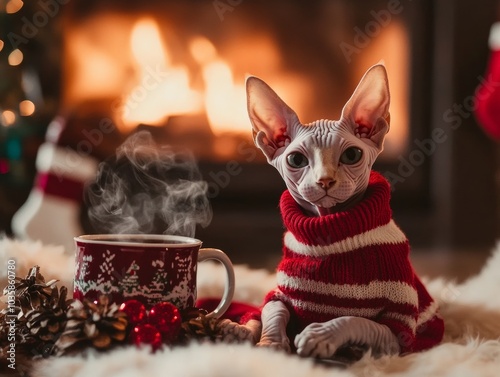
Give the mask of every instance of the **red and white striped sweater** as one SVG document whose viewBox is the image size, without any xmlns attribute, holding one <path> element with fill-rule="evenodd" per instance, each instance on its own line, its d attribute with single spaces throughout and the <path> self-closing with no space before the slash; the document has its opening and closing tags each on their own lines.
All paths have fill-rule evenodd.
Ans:
<svg viewBox="0 0 500 377">
<path fill-rule="evenodd" d="M 437 344 L 443 339 L 444 323 L 437 313 L 437 306 L 415 273 L 409 259 L 409 243 L 406 237 L 393 221 L 390 206 L 390 186 L 380 173 L 372 172 L 364 199 L 351 209 L 326 216 L 314 217 L 307 216 L 287 190 L 283 194 L 279 203 L 285 227 L 283 256 L 277 270 L 278 288 L 267 295 L 265 302 L 279 300 L 285 303 L 291 314 L 289 330 L 297 334 L 311 322 L 323 322 L 342 316 L 356 316 L 363 317 L 388 326 L 399 340 L 402 353 L 424 350 Z"/>
</svg>

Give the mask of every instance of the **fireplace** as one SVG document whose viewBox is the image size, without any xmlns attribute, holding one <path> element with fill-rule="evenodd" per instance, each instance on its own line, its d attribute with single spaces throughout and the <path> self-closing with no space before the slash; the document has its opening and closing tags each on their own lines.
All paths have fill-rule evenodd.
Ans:
<svg viewBox="0 0 500 377">
<path fill-rule="evenodd" d="M 74 147 L 90 145 L 98 156 L 104 158 L 128 135 L 142 129 L 150 130 L 157 142 L 188 148 L 194 153 L 209 189 L 214 215 L 211 226 L 197 231 L 207 246 L 221 247 L 237 262 L 245 263 L 250 255 L 255 265 L 266 266 L 279 256 L 282 228 L 277 206 L 284 184 L 253 144 L 250 124 L 246 112 L 244 84 L 248 74 L 262 77 L 296 111 L 303 123 L 323 118 L 338 119 L 343 105 L 368 67 L 383 59 L 388 71 L 391 93 L 391 129 L 375 169 L 384 173 L 394 187 L 392 202 L 396 219 L 416 246 L 428 246 L 436 242 L 434 188 L 433 155 L 429 156 L 426 140 L 434 134 L 432 98 L 438 91 L 432 79 L 447 69 L 435 65 L 437 18 L 443 16 L 430 0 L 417 2 L 390 0 L 363 2 L 343 0 L 306 2 L 280 0 L 271 2 L 260 0 L 169 1 L 151 0 L 144 2 L 120 1 L 73 0 L 60 5 L 61 67 L 59 108 L 78 117 L 71 142 Z M 95 146 L 88 135 L 104 119 L 114 124 L 116 139 Z M 82 215 L 88 231 L 93 230 Z"/>
<path fill-rule="evenodd" d="M 138 129 L 147 129 L 163 142 L 188 148 L 193 151 L 209 185 L 209 195 L 215 208 L 212 226 L 197 232 L 207 243 L 225 248 L 230 255 L 241 255 L 241 261 L 255 249 L 268 252 L 279 250 L 281 226 L 276 204 L 284 187 L 277 173 L 267 165 L 263 156 L 253 145 L 250 122 L 247 115 L 244 82 L 248 73 L 261 77 L 295 110 L 304 123 L 323 118 L 338 119 L 343 105 L 366 69 L 382 59 L 388 70 L 392 95 L 390 133 L 380 162 L 390 167 L 407 148 L 410 129 L 410 64 L 409 21 L 402 16 L 403 5 L 389 5 L 385 2 L 373 3 L 373 11 L 365 15 L 359 6 L 346 1 L 325 1 L 306 4 L 296 1 L 263 2 L 195 1 L 185 2 L 151 1 L 141 4 L 119 1 L 105 2 L 75 1 L 68 5 L 63 18 L 63 80 L 62 99 L 65 107 L 71 108 L 98 101 L 108 104 L 109 116 L 123 135 Z"/>
</svg>

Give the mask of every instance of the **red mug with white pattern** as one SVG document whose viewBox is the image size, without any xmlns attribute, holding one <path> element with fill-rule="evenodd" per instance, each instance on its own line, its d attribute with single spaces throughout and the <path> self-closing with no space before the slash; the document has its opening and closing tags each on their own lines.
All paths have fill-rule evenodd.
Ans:
<svg viewBox="0 0 500 377">
<path fill-rule="evenodd" d="M 226 272 L 226 284 L 221 302 L 209 316 L 220 317 L 230 305 L 234 292 L 234 271 L 231 261 L 222 250 L 210 248 L 201 248 L 202 241 L 194 238 L 173 235 L 117 234 L 83 235 L 75 238 L 76 248 L 74 286 L 74 299 L 96 301 L 101 294 L 107 294 L 113 302 L 119 304 L 127 300 L 135 299 L 140 301 L 148 308 L 159 302 L 170 302 L 180 309 L 184 309 L 195 306 L 196 298 L 196 281 L 197 263 L 204 260 L 213 259 L 223 264 Z"/>
</svg>

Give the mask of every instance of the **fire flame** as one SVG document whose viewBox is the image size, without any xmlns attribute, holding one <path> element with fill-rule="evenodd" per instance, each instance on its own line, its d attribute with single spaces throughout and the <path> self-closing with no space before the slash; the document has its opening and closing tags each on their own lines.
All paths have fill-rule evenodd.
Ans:
<svg viewBox="0 0 500 377">
<path fill-rule="evenodd" d="M 219 57 L 215 47 L 206 38 L 198 37 L 193 39 L 190 44 L 190 51 L 193 58 L 199 65 L 203 80 L 204 88 L 195 90 L 190 87 L 191 76 L 187 66 L 183 65 L 173 66 L 167 48 L 162 40 L 159 28 L 154 19 L 141 19 L 134 26 L 131 37 L 131 50 L 134 57 L 139 78 L 138 83 L 128 94 L 123 105 L 122 122 L 128 128 L 132 128 L 140 123 L 146 123 L 152 125 L 164 125 L 169 116 L 205 112 L 212 130 L 217 135 L 227 132 L 248 132 L 250 126 L 246 111 L 246 97 L 244 83 L 235 83 L 232 71 L 228 63 Z"/>
<path fill-rule="evenodd" d="M 190 88 L 190 80 L 188 68 L 182 65 L 176 66 L 171 63 L 168 51 L 164 46 L 158 26 L 153 19 L 141 19 L 134 26 L 131 38 L 131 48 L 136 64 L 136 70 L 139 77 L 137 85 L 129 92 L 123 104 L 122 121 L 126 128 L 132 128 L 141 123 L 153 125 L 163 125 L 169 116 L 201 112 L 202 102 L 201 94 Z"/>
<path fill-rule="evenodd" d="M 248 117 L 246 111 L 246 92 L 243 84 L 235 84 L 231 70 L 228 64 L 221 60 L 206 65 L 203 70 L 203 75 L 206 86 L 206 96 L 205 98 L 206 112 L 213 131 L 216 133 L 231 132 L 246 132 L 250 129 Z"/>
<path fill-rule="evenodd" d="M 234 80 L 233 73 L 228 63 L 219 57 L 215 48 L 211 42 L 202 37 L 197 37 L 190 42 L 190 51 L 194 58 L 202 67 L 202 73 L 205 89 L 205 110 L 213 132 L 217 135 L 229 132 L 248 132 L 250 126 L 246 110 L 246 94 L 243 82 L 236 84 Z"/>
</svg>

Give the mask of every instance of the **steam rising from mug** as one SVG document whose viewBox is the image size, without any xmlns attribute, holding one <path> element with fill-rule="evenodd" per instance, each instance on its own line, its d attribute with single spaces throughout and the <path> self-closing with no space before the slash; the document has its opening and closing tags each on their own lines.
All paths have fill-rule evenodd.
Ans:
<svg viewBox="0 0 500 377">
<path fill-rule="evenodd" d="M 197 225 L 206 226 L 210 223 L 212 216 L 210 204 L 206 195 L 207 183 L 203 181 L 197 165 L 191 153 L 175 151 L 170 147 L 157 145 L 148 131 L 141 131 L 132 135 L 117 149 L 115 158 L 100 163 L 96 179 L 86 190 L 86 200 L 88 207 L 88 215 L 94 229 L 101 233 L 160 233 L 181 235 L 193 237 Z"/>
</svg>

